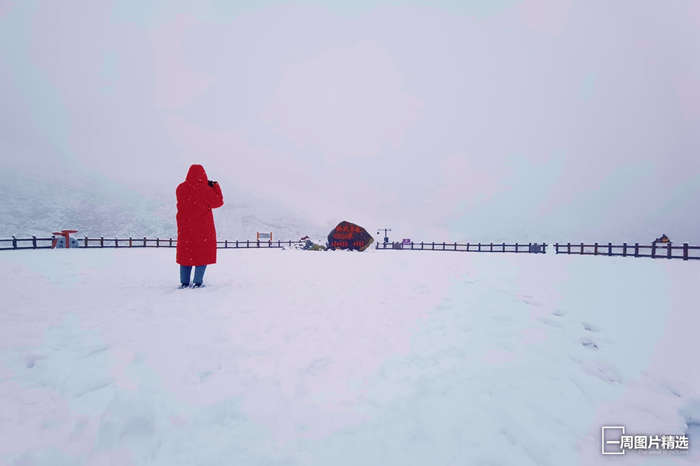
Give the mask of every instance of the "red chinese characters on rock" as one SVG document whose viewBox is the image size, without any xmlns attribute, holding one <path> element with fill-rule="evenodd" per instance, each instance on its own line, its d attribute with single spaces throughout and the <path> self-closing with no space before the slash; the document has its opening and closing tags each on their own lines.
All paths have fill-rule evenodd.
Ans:
<svg viewBox="0 0 700 466">
<path fill-rule="evenodd" d="M 373 242 L 373 239 L 365 229 L 360 226 L 347 221 L 343 221 L 336 226 L 328 236 L 328 244 L 330 249 L 345 249 L 363 251 Z"/>
</svg>

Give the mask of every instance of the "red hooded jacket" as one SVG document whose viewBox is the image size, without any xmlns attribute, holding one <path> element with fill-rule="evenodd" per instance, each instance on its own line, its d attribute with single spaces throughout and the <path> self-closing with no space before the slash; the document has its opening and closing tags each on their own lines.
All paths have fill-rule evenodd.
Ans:
<svg viewBox="0 0 700 466">
<path fill-rule="evenodd" d="M 220 186 L 215 182 L 212 188 L 208 184 L 208 178 L 202 165 L 195 164 L 190 167 L 185 181 L 176 188 L 177 206 L 177 222 L 178 230 L 176 262 L 181 265 L 191 266 L 206 265 L 216 263 L 216 234 L 212 210 L 223 205 L 223 198 Z"/>
</svg>

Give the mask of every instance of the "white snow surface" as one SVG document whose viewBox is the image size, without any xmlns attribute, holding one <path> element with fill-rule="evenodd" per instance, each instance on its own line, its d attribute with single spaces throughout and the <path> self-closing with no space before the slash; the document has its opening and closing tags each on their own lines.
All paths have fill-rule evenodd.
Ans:
<svg viewBox="0 0 700 466">
<path fill-rule="evenodd" d="M 205 274 L 206 288 L 180 290 L 174 249 L 77 250 L 0 251 L 2 307 L 0 311 L 0 464 L 21 465 L 685 465 L 700 464 L 700 313 L 697 306 L 700 263 L 624 258 L 407 251 L 319 252 L 288 250 L 224 250 Z M 621 457 L 601 456 L 600 427 L 624 424 L 629 433 L 690 435 L 688 453 L 630 453 Z"/>
</svg>

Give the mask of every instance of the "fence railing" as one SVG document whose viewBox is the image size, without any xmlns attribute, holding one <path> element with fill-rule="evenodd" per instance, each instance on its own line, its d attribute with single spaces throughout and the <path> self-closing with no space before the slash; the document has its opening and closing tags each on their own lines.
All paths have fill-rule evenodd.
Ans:
<svg viewBox="0 0 700 466">
<path fill-rule="evenodd" d="M 660 244 L 654 243 L 650 245 L 637 243 L 629 244 L 595 243 L 591 244 L 577 243 L 557 243 L 553 245 L 556 254 L 567 254 L 680 259 L 686 260 L 700 259 L 700 246 L 693 246 L 686 243 L 675 245 L 669 242 Z M 411 250 L 516 253 L 546 253 L 547 243 L 477 243 L 439 242 L 383 243 L 377 242 L 376 249 L 389 250 Z M 79 248 L 172 248 L 177 246 L 177 238 L 149 238 L 145 237 L 111 238 L 90 238 L 86 236 L 81 238 L 76 238 Z M 57 236 L 20 238 L 14 236 L 9 239 L 0 239 L 0 250 L 43 249 L 50 249 Z M 304 241 L 217 240 L 217 249 L 281 248 L 304 244 Z"/>
<path fill-rule="evenodd" d="M 554 245 L 556 254 L 597 255 L 606 256 L 640 257 L 678 259 L 688 260 L 693 259 L 700 259 L 700 246 L 691 246 L 686 243 L 676 246 L 670 242 L 661 244 L 653 243 L 650 245 L 636 243 L 632 244 L 624 243 L 620 245 L 594 243 L 595 244 L 573 243 L 555 243 Z"/>
<path fill-rule="evenodd" d="M 23 249 L 48 249 L 52 248 L 52 243 L 55 237 L 45 238 L 37 238 L 35 235 L 30 238 L 17 238 L 14 236 L 10 239 L 0 239 L 0 250 Z"/>
<path fill-rule="evenodd" d="M 76 238 L 79 248 L 172 248 L 177 246 L 177 238 L 149 238 L 145 237 L 137 238 L 132 237 L 126 238 L 90 238 L 86 236 L 82 238 Z M 41 249 L 51 249 L 56 236 L 44 237 L 17 238 L 14 236 L 10 239 L 0 239 L 0 250 Z M 285 246 L 290 246 L 304 243 L 300 241 L 269 241 L 247 240 L 224 240 L 217 242 L 217 249 L 268 248 L 281 248 Z"/>
<path fill-rule="evenodd" d="M 453 251 L 472 252 L 514 253 L 546 253 L 547 243 L 516 243 L 512 244 L 502 243 L 484 243 L 430 242 L 413 242 L 405 244 L 401 243 L 381 243 L 377 242 L 376 249 L 403 250 Z"/>
</svg>

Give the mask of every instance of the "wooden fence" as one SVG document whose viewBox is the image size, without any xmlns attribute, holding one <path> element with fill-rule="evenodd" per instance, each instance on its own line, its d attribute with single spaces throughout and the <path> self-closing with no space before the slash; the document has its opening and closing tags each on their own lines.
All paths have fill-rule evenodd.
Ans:
<svg viewBox="0 0 700 466">
<path fill-rule="evenodd" d="M 103 237 L 95 238 L 84 237 L 76 239 L 80 248 L 172 248 L 177 246 L 177 239 L 169 238 L 165 239 L 159 238 L 107 238 Z M 51 249 L 55 237 L 38 238 L 34 235 L 30 238 L 18 238 L 14 236 L 10 239 L 0 239 L 0 250 L 39 249 Z M 226 240 L 217 242 L 217 249 L 265 248 L 279 248 L 305 243 L 298 241 L 269 241 L 247 240 Z"/>
<path fill-rule="evenodd" d="M 567 254 L 680 259 L 687 260 L 700 258 L 700 246 L 692 246 L 687 243 L 676 246 L 671 243 L 645 245 L 624 243 L 620 245 L 606 244 L 554 243 L 555 254 Z M 516 253 L 546 253 L 547 243 L 520 243 L 510 244 L 502 243 L 412 242 L 408 244 L 394 243 L 376 243 L 376 249 L 389 250 L 411 250 Z M 80 248 L 172 248 L 177 246 L 177 239 L 169 238 L 107 238 L 103 237 L 95 238 L 76 238 Z M 217 249 L 279 248 L 305 244 L 300 241 L 224 240 L 217 242 Z M 42 237 L 18 238 L 14 236 L 10 239 L 0 239 L 0 250 L 41 249 L 50 249 L 56 237 Z"/>
<path fill-rule="evenodd" d="M 499 243 L 473 243 L 425 242 L 404 244 L 400 243 L 381 243 L 377 242 L 376 249 L 391 250 L 413 250 L 446 251 L 478 252 L 511 253 L 546 253 L 547 243 L 517 243 L 513 244 Z"/>
<path fill-rule="evenodd" d="M 578 243 L 554 244 L 556 254 L 598 255 L 609 256 L 661 258 L 690 260 L 688 259 L 700 259 L 700 246 L 689 246 L 688 243 L 684 243 L 680 246 L 674 246 L 670 243 L 665 243 L 646 245 L 624 243 L 621 245 L 613 245 L 612 243 L 602 244 L 597 243 L 591 244 Z"/>
</svg>

